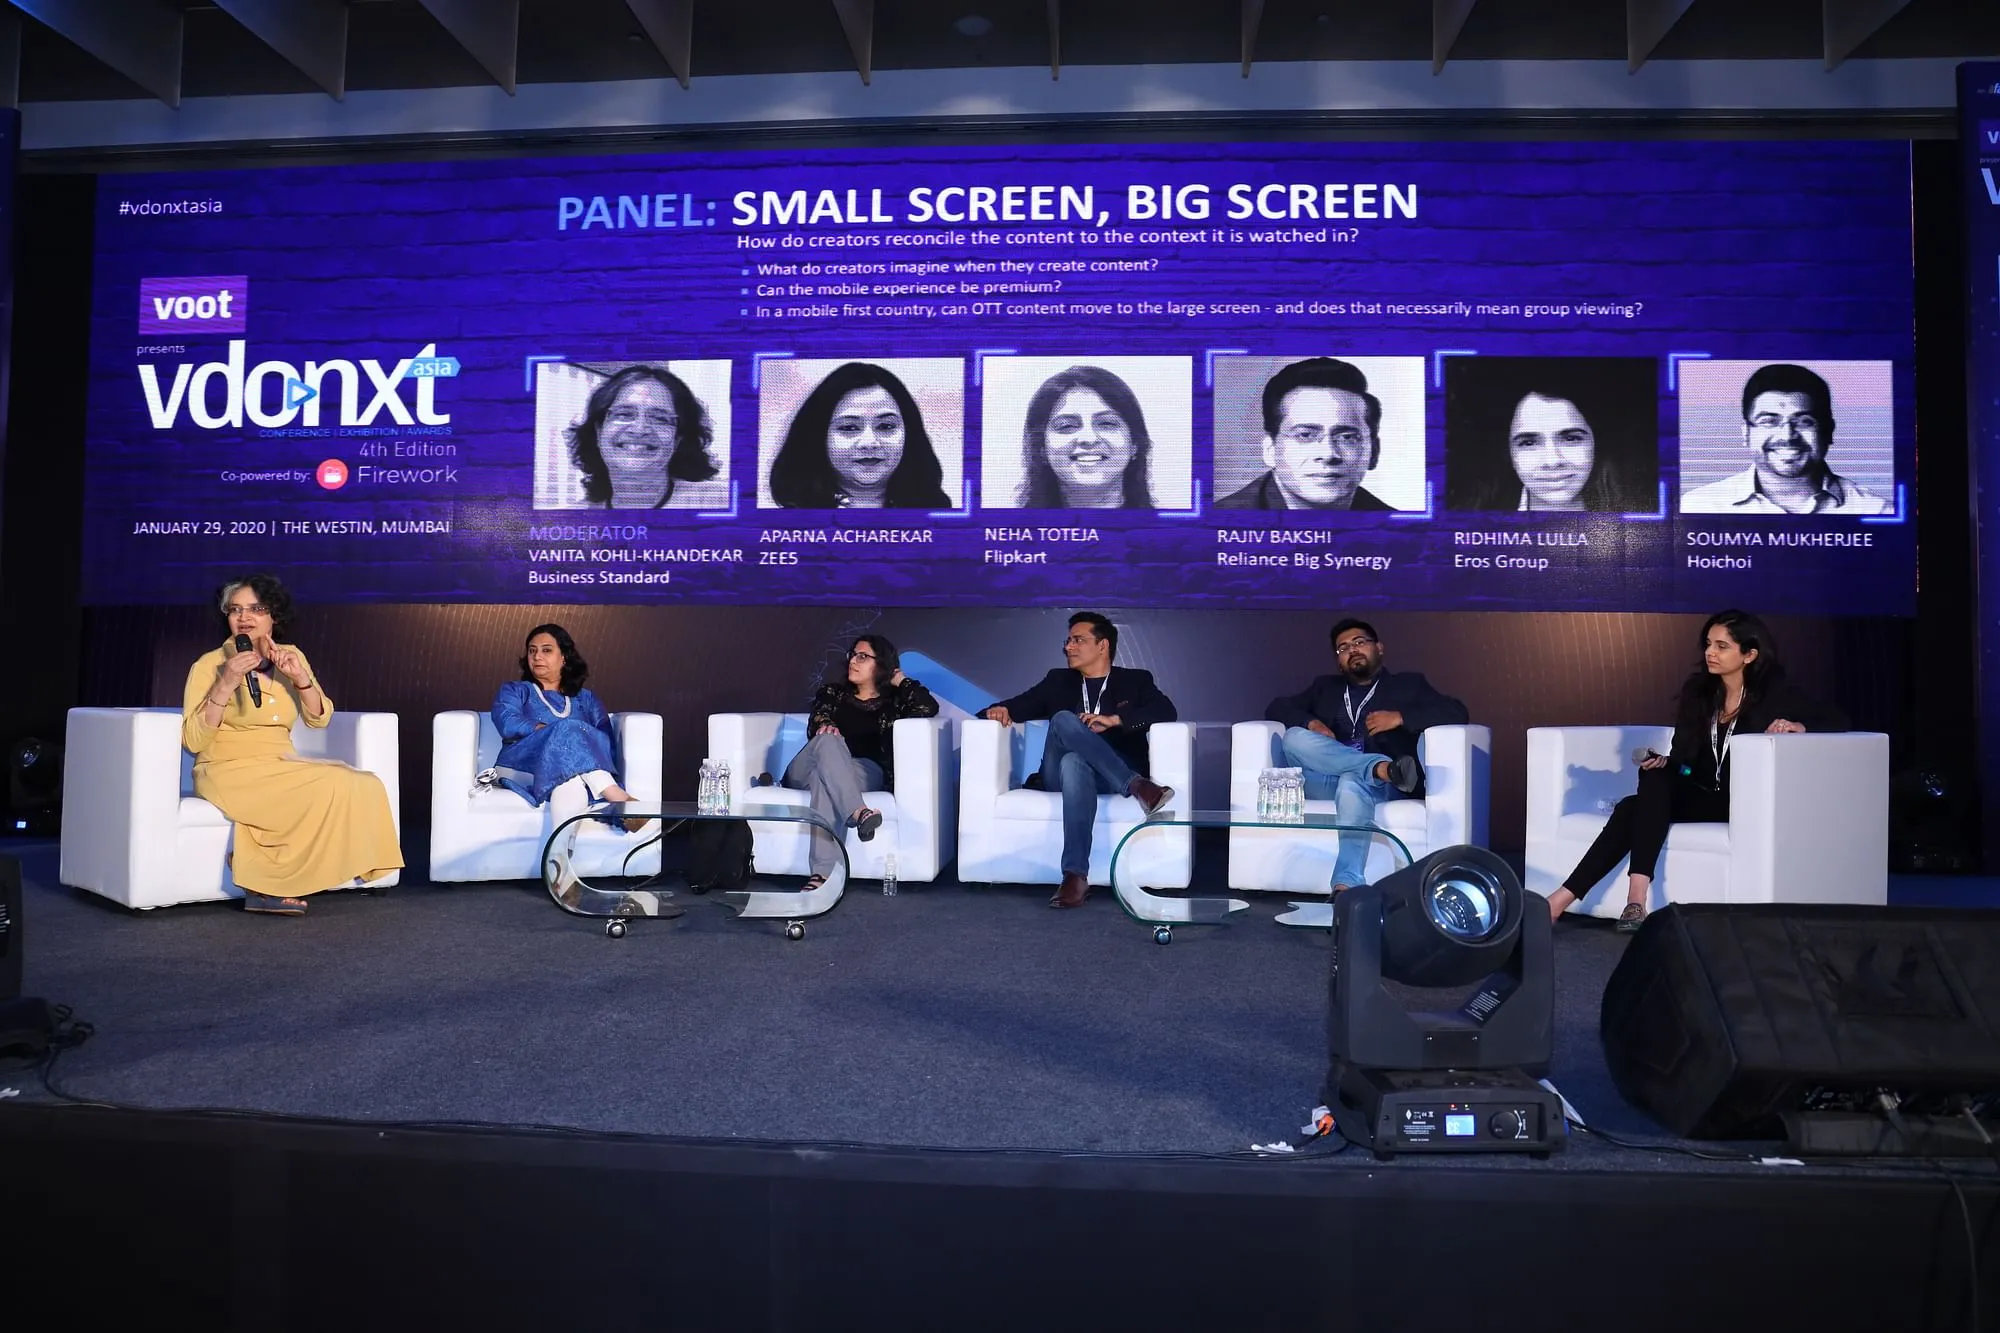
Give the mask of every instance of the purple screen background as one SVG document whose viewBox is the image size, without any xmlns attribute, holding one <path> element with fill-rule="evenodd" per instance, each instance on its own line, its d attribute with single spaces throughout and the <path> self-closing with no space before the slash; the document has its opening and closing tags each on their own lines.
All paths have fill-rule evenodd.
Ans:
<svg viewBox="0 0 2000 1333">
<path fill-rule="evenodd" d="M 170 603 L 235 570 L 270 567 L 324 601 L 668 602 L 941 606 L 1102 604 L 1201 607 L 1696 611 L 1749 603 L 1793 613 L 1910 614 L 1915 580 L 1912 282 L 1908 148 L 1905 144 L 1688 142 L 865 149 L 371 165 L 108 177 L 100 182 L 86 490 L 84 600 L 96 604 Z M 1683 517 L 1677 513 L 1677 364 L 1702 355 L 1718 359 L 1892 361 L 1898 512 L 1889 519 Z M 1641 518 L 1446 512 L 1441 353 L 1657 358 L 1662 513 Z M 1213 512 L 1213 353 L 1424 357 L 1427 514 Z M 978 501 L 983 371 L 996 353 L 1071 358 L 1147 355 L 1191 358 L 1196 509 L 1188 513 L 985 510 Z M 757 509 L 757 367 L 783 354 L 801 358 L 957 357 L 966 360 L 966 514 Z M 548 360 L 730 360 L 734 518 L 704 511 L 535 511 L 535 364 Z M 234 427 L 154 426 L 137 368 L 151 365 L 165 394 L 182 366 L 223 360 L 231 338 L 244 340 L 247 363 L 374 359 L 386 368 L 429 347 L 459 368 L 430 386 L 448 427 L 303 439 Z M 1089 185 L 1108 220 L 961 224 L 859 221 L 737 226 L 731 200 L 741 191 L 853 191 L 902 220 L 913 188 Z M 948 279 L 759 273 L 760 264 L 1151 260 L 1111 273 L 949 275 L 950 280 L 1060 282 L 1060 291 L 1009 295 L 818 296 L 823 285 Z M 1418 216 L 1347 221 L 1226 219 L 1227 187 L 1278 182 L 1381 182 L 1416 187 Z M 140 332 L 142 282 L 204 274 L 247 284 L 231 309 L 243 331 Z M 561 201 L 661 195 L 689 201 L 700 226 L 585 226 Z M 1278 314 L 1279 302 L 1560 305 L 1568 315 Z M 1207 220 L 1127 220 L 1127 186 L 1211 187 Z M 1067 241 L 827 246 L 826 240 L 971 233 L 1069 232 Z M 1112 304 L 1112 313 L 1012 315 L 974 310 L 990 303 Z M 798 533 L 929 532 L 929 542 L 801 542 Z M 1770 534 L 1866 534 L 1868 546 L 1770 547 Z M 1088 528 L 1086 542 L 989 539 L 997 528 Z M 1221 565 L 1219 553 L 1284 552 L 1287 567 Z M 629 526 L 645 535 L 559 537 L 549 529 Z M 1139 239 L 1166 226 L 1212 234 L 1199 243 Z M 1468 545 L 1470 537 L 1527 533 L 1535 546 Z M 1727 553 L 1748 568 L 1692 568 L 1687 557 Z M 401 445 L 451 448 L 414 459 L 362 452 Z M 1256 242 L 1247 235 L 1293 227 L 1323 238 Z M 335 491 L 315 479 L 330 458 L 352 478 Z M 558 583 L 551 576 L 607 573 L 653 580 Z M 1174 309 L 1256 302 L 1251 316 Z M 1498 554 L 1527 558 L 1530 568 L 1465 565 Z M 1044 555 L 1041 563 L 992 563 L 997 551 Z M 862 304 L 869 315 L 785 313 Z M 416 474 L 364 481 L 363 466 Z M 758 295 L 792 283 L 807 295 Z M 1019 452 L 1018 433 L 989 446 Z"/>
</svg>

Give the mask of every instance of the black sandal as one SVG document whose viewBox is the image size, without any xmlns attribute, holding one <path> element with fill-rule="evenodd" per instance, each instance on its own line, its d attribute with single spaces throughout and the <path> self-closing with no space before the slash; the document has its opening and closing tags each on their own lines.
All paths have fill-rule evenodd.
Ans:
<svg viewBox="0 0 2000 1333">
<path fill-rule="evenodd" d="M 807 877 L 801 892 L 811 892 L 824 886 L 827 881 L 825 876 L 815 874 Z"/>
</svg>

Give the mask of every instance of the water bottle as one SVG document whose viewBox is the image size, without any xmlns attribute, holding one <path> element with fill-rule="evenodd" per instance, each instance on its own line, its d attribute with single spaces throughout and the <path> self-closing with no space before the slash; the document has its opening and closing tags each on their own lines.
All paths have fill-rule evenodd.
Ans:
<svg viewBox="0 0 2000 1333">
<path fill-rule="evenodd" d="M 705 757 L 700 764 L 697 793 L 697 807 L 700 812 L 706 813 L 712 809 L 713 793 L 714 761 Z"/>
<path fill-rule="evenodd" d="M 883 895 L 892 897 L 898 895 L 897 864 L 896 854 L 892 851 L 885 853 L 881 883 Z"/>
<path fill-rule="evenodd" d="M 716 768 L 715 795 L 715 809 L 719 812 L 727 812 L 731 805 L 731 770 L 727 761 L 718 761 Z"/>
<path fill-rule="evenodd" d="M 1268 818 L 1271 806 L 1271 770 L 1265 769 L 1260 772 L 1258 779 L 1257 793 L 1255 810 L 1257 818 L 1262 819 Z"/>
<path fill-rule="evenodd" d="M 1293 822 L 1302 822 L 1304 813 L 1303 775 L 1299 769 L 1293 769 L 1288 772 L 1286 786 L 1286 817 Z"/>
</svg>

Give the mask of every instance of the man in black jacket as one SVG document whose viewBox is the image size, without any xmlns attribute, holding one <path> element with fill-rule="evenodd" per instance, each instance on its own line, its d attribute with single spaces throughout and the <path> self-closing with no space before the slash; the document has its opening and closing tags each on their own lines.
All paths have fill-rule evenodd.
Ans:
<svg viewBox="0 0 2000 1333">
<path fill-rule="evenodd" d="M 1014 697 L 989 706 L 979 715 L 1010 727 L 1015 721 L 1050 720 L 1040 773 L 1044 790 L 1061 792 L 1064 816 L 1061 885 L 1050 906 L 1066 908 L 1080 906 L 1088 896 L 1089 856 L 1099 794 L 1130 794 L 1151 817 L 1171 798 L 1172 791 L 1149 780 L 1148 728 L 1177 718 L 1174 704 L 1157 688 L 1149 671 L 1113 667 L 1118 631 L 1107 617 L 1090 611 L 1071 616 L 1063 649 L 1069 667 L 1051 670 L 1037 685 Z"/>
<path fill-rule="evenodd" d="M 1307 796 L 1313 799 L 1334 799 L 1341 824 L 1372 826 L 1375 806 L 1393 795 L 1421 796 L 1424 776 L 1416 753 L 1419 734 L 1429 726 L 1465 724 L 1470 718 L 1462 702 L 1438 692 L 1420 673 L 1392 673 L 1382 668 L 1384 649 L 1372 625 L 1350 617 L 1335 624 L 1330 635 L 1339 675 L 1321 675 L 1301 694 L 1272 700 L 1265 717 L 1286 726 L 1282 747 L 1289 761 L 1305 770 Z M 1336 893 L 1363 882 L 1369 835 L 1342 833 L 1331 884 Z"/>
</svg>

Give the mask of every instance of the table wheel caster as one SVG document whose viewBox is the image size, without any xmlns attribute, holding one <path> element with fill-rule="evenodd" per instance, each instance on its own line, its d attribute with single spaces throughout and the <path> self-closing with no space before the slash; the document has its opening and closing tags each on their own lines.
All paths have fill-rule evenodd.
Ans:
<svg viewBox="0 0 2000 1333">
<path fill-rule="evenodd" d="M 615 919 L 606 923 L 605 930 L 607 937 L 614 939 L 623 939 L 627 933 L 627 925 L 625 921 Z"/>
<path fill-rule="evenodd" d="M 785 934 L 788 939 L 795 941 L 802 939 L 805 933 L 805 927 L 803 921 L 797 920 L 787 921 L 785 928 Z"/>
<path fill-rule="evenodd" d="M 1157 944 L 1166 945 L 1171 942 L 1172 935 L 1171 928 L 1165 925 L 1160 925 L 1153 931 L 1153 936 Z"/>
</svg>

